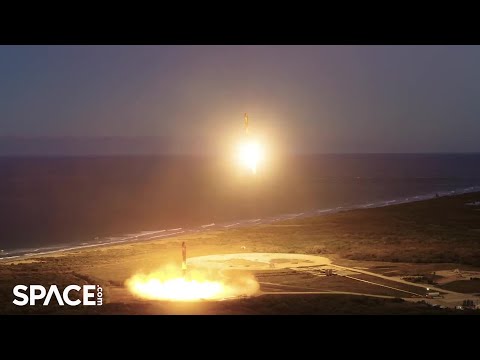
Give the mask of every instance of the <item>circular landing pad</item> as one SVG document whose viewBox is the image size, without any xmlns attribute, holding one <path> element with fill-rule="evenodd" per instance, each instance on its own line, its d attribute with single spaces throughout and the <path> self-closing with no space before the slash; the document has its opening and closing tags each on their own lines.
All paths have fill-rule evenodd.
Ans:
<svg viewBox="0 0 480 360">
<path fill-rule="evenodd" d="M 266 270 L 312 266 L 316 266 L 327 265 L 331 263 L 329 258 L 312 255 L 284 253 L 238 253 L 236 254 L 226 254 L 202 256 L 189 258 L 187 262 L 189 266 L 195 266 L 221 269 L 250 270 Z"/>
</svg>

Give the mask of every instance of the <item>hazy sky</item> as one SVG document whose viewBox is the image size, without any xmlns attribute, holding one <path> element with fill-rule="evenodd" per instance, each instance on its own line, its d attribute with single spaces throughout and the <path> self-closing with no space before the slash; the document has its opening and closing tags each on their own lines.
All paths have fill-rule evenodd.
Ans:
<svg viewBox="0 0 480 360">
<path fill-rule="evenodd" d="M 199 143 L 241 132 L 244 112 L 249 112 L 253 131 L 272 137 L 296 151 L 329 152 L 424 152 L 480 151 L 480 47 L 476 46 L 0 46 L 0 136 L 163 136 L 193 147 Z M 203 139 L 197 143 L 191 142 L 192 138 Z"/>
</svg>

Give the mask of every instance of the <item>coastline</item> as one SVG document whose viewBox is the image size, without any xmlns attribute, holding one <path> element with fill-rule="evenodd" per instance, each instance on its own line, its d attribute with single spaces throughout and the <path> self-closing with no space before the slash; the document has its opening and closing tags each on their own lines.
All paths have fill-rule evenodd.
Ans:
<svg viewBox="0 0 480 360">
<path fill-rule="evenodd" d="M 480 192 L 480 185 L 463 188 L 459 188 L 447 191 L 415 195 L 407 197 L 345 206 L 339 206 L 332 208 L 328 208 L 316 209 L 298 213 L 281 214 L 264 218 L 236 220 L 227 222 L 206 224 L 189 228 L 183 228 L 165 229 L 153 231 L 142 231 L 137 233 L 114 237 L 109 237 L 97 240 L 95 243 L 82 243 L 78 245 L 60 245 L 34 249 L 23 249 L 13 250 L 3 253 L 0 252 L 0 262 L 14 259 L 19 260 L 58 253 L 85 249 L 95 247 L 102 247 L 124 243 L 133 243 L 159 239 L 169 239 L 177 236 L 213 230 L 225 230 L 269 224 L 280 221 L 312 217 L 316 217 L 346 211 L 376 208 L 403 204 L 434 199 L 437 197 L 445 197 Z"/>
</svg>

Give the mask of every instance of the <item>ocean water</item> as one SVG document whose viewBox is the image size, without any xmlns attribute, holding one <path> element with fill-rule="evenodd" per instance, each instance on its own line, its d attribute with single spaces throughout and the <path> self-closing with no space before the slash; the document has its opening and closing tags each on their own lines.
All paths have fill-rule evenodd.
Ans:
<svg viewBox="0 0 480 360">
<path fill-rule="evenodd" d="M 463 192 L 480 191 L 480 154 L 347 154 L 343 155 L 314 155 L 290 156 L 264 164 L 255 176 L 222 159 L 190 156 L 45 157 L 0 157 L 0 258 L 77 247 L 97 246 L 101 244 L 172 236 L 177 234 L 215 228 L 226 228 L 280 220 L 288 217 L 318 215 L 341 209 L 380 206 Z"/>
</svg>

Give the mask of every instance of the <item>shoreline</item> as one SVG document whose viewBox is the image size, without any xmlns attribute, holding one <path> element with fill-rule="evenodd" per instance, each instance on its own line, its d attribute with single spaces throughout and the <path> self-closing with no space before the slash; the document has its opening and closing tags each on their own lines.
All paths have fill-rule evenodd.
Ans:
<svg viewBox="0 0 480 360">
<path fill-rule="evenodd" d="M 201 225 L 189 228 L 185 228 L 164 229 L 156 231 L 142 231 L 137 233 L 120 236 L 104 238 L 94 243 L 82 243 L 78 245 L 61 245 L 32 249 L 23 249 L 13 250 L 6 252 L 0 252 L 0 262 L 10 261 L 14 259 L 19 260 L 58 253 L 97 247 L 127 243 L 133 243 L 151 240 L 173 238 L 181 235 L 207 231 L 212 230 L 224 230 L 270 224 L 275 222 L 295 219 L 300 218 L 314 217 L 337 213 L 343 211 L 377 208 L 421 201 L 430 200 L 439 197 L 445 197 L 480 192 L 480 186 L 472 186 L 465 188 L 458 188 L 454 190 L 409 196 L 404 198 L 400 198 L 352 205 L 318 209 L 297 213 L 282 214 L 265 218 L 234 220 L 217 224 L 213 223 Z M 10 256 L 1 256 L 11 254 Z"/>
</svg>

